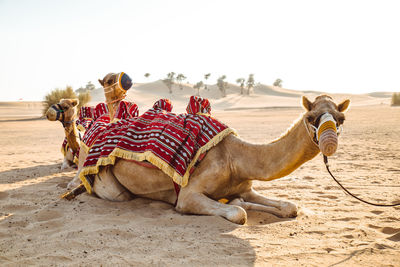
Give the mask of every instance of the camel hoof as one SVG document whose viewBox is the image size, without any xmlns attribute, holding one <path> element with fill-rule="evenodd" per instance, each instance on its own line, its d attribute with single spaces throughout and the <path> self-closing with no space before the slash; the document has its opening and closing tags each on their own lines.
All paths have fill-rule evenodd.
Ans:
<svg viewBox="0 0 400 267">
<path fill-rule="evenodd" d="M 281 208 L 280 208 L 282 212 L 281 216 L 284 218 L 292 218 L 297 217 L 298 212 L 298 208 L 296 204 L 288 202 L 286 202 L 281 204 Z"/>
<path fill-rule="evenodd" d="M 61 169 L 62 171 L 67 169 L 69 166 L 70 165 L 64 163 L 61 165 Z"/>
<path fill-rule="evenodd" d="M 244 225 L 247 221 L 247 215 L 246 211 L 242 208 L 238 206 L 232 206 L 233 210 L 228 212 L 226 218 L 228 220 L 232 222 L 237 224 Z"/>
<path fill-rule="evenodd" d="M 67 186 L 67 190 L 71 190 L 75 188 L 80 185 L 80 179 L 75 179 L 75 178 L 70 182 L 69 182 Z"/>
</svg>

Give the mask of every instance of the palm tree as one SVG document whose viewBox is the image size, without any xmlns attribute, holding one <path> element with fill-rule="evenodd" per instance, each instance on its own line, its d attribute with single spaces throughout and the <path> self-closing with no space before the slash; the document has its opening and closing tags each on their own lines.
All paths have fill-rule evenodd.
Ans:
<svg viewBox="0 0 400 267">
<path fill-rule="evenodd" d="M 282 83 L 283 81 L 282 80 L 278 78 L 278 80 L 277 78 L 273 84 L 273 86 L 282 87 Z"/>
<path fill-rule="evenodd" d="M 250 92 L 251 90 L 254 86 L 255 85 L 254 74 L 250 74 L 247 81 L 247 87 L 248 89 L 247 94 L 250 95 Z"/>
<path fill-rule="evenodd" d="M 150 73 L 145 73 L 144 76 L 146 78 L 148 78 L 150 75 Z"/>
<path fill-rule="evenodd" d="M 169 90 L 169 93 L 172 94 L 172 86 L 175 80 L 175 73 L 173 72 L 171 72 L 167 74 L 167 78 L 162 81 L 165 83 Z"/>
<path fill-rule="evenodd" d="M 183 90 L 182 83 L 182 81 L 186 79 L 187 77 L 180 73 L 180 74 L 177 75 L 176 80 L 178 81 L 180 89 Z"/>
<path fill-rule="evenodd" d="M 244 78 L 239 78 L 236 80 L 236 84 L 237 82 L 240 86 L 241 90 L 241 95 L 242 95 L 244 94 L 245 80 Z"/>
<path fill-rule="evenodd" d="M 221 91 L 222 97 L 226 97 L 226 90 L 228 83 L 223 80 L 226 78 L 226 75 L 222 75 L 222 76 L 218 78 L 217 83 L 217 85 L 220 91 Z"/>
<path fill-rule="evenodd" d="M 200 96 L 200 91 L 201 87 L 205 86 L 204 85 L 203 81 L 199 81 L 201 82 L 197 82 L 193 87 L 195 89 L 197 89 L 197 96 Z"/>
<path fill-rule="evenodd" d="M 205 90 L 209 89 L 208 88 L 207 85 L 207 81 L 211 74 L 212 73 L 208 73 L 204 75 L 205 81 Z"/>
</svg>

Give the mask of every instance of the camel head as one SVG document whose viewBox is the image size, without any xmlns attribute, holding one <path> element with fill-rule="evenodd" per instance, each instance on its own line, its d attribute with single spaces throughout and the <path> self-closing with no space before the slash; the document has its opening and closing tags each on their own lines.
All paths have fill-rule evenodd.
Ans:
<svg viewBox="0 0 400 267">
<path fill-rule="evenodd" d="M 76 108 L 79 102 L 77 99 L 61 99 L 59 103 L 58 104 L 54 104 L 47 110 L 46 115 L 47 119 L 51 121 L 59 121 L 63 123 L 66 123 L 70 122 L 74 120 L 77 113 Z"/>
<path fill-rule="evenodd" d="M 339 104 L 334 103 L 332 98 L 327 95 L 321 95 L 316 98 L 314 102 L 311 102 L 307 97 L 303 96 L 302 101 L 303 107 L 305 108 L 306 112 L 304 116 L 304 120 L 307 124 L 309 132 L 315 143 L 317 143 L 322 153 L 326 156 L 330 156 L 335 153 L 338 145 L 338 130 L 344 122 L 345 118 L 344 112 L 349 108 L 350 100 L 345 100 Z"/>
<path fill-rule="evenodd" d="M 99 83 L 103 86 L 106 100 L 106 103 L 112 103 L 123 99 L 126 95 L 127 90 L 129 90 L 132 86 L 132 81 L 130 77 L 125 73 L 123 72 L 119 72 L 121 73 L 109 73 L 102 79 L 98 79 Z"/>
</svg>

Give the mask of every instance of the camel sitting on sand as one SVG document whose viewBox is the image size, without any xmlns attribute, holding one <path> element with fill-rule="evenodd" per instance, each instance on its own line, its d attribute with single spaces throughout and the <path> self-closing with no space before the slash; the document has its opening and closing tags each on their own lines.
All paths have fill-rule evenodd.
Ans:
<svg viewBox="0 0 400 267">
<path fill-rule="evenodd" d="M 77 116 L 77 112 L 76 107 L 78 104 L 78 99 L 62 99 L 59 103 L 51 106 L 46 112 L 46 116 L 49 121 L 60 121 L 64 127 L 65 135 L 66 140 L 67 138 L 67 143 L 65 149 L 63 146 L 64 158 L 61 168 L 63 170 L 69 167 L 73 167 L 75 164 L 74 162 L 75 156 L 79 150 L 79 137 L 77 129 L 75 124 L 75 120 Z"/>
<path fill-rule="evenodd" d="M 247 214 L 245 210 L 257 210 L 273 214 L 280 217 L 296 217 L 298 209 L 296 204 L 286 201 L 269 199 L 261 195 L 254 190 L 252 184 L 253 180 L 268 181 L 286 176 L 303 164 L 318 155 L 321 150 L 321 141 L 325 130 L 335 129 L 334 134 L 328 134 L 327 140 L 335 145 L 327 148 L 324 154 L 332 154 L 336 151 L 337 141 L 336 127 L 340 126 L 344 121 L 344 114 L 350 103 L 348 99 L 337 105 L 333 102 L 332 98 L 326 95 L 318 96 L 313 103 L 303 95 L 302 104 L 306 111 L 280 138 L 267 144 L 255 144 L 249 143 L 233 135 L 229 135 L 208 151 L 204 158 L 191 175 L 187 185 L 181 188 L 178 197 L 170 177 L 157 168 L 150 168 L 122 158 L 117 158 L 114 165 L 103 168 L 95 175 L 92 191 L 101 198 L 113 201 L 126 201 L 136 197 L 143 197 L 175 204 L 175 209 L 179 212 L 192 214 L 221 216 L 232 222 L 243 225 L 247 219 Z M 76 185 L 81 170 L 87 156 L 82 149 L 79 158 L 78 174 L 69 186 Z M 103 86 L 112 87 L 115 82 L 115 76 L 107 76 L 102 82 Z M 218 201 L 223 198 L 228 199 L 230 205 L 224 204 Z"/>
</svg>

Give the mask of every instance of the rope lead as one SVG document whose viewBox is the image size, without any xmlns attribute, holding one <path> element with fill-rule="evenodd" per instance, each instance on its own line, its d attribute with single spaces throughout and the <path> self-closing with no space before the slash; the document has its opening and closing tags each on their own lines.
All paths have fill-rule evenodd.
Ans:
<svg viewBox="0 0 400 267">
<path fill-rule="evenodd" d="M 326 168 L 328 172 L 337 184 L 347 193 L 351 196 L 360 201 L 367 204 L 375 206 L 384 207 L 391 207 L 400 206 L 400 203 L 392 204 L 383 204 L 373 203 L 362 199 L 356 196 L 350 192 L 334 177 L 329 168 L 328 157 L 324 155 L 323 155 Z"/>
</svg>

